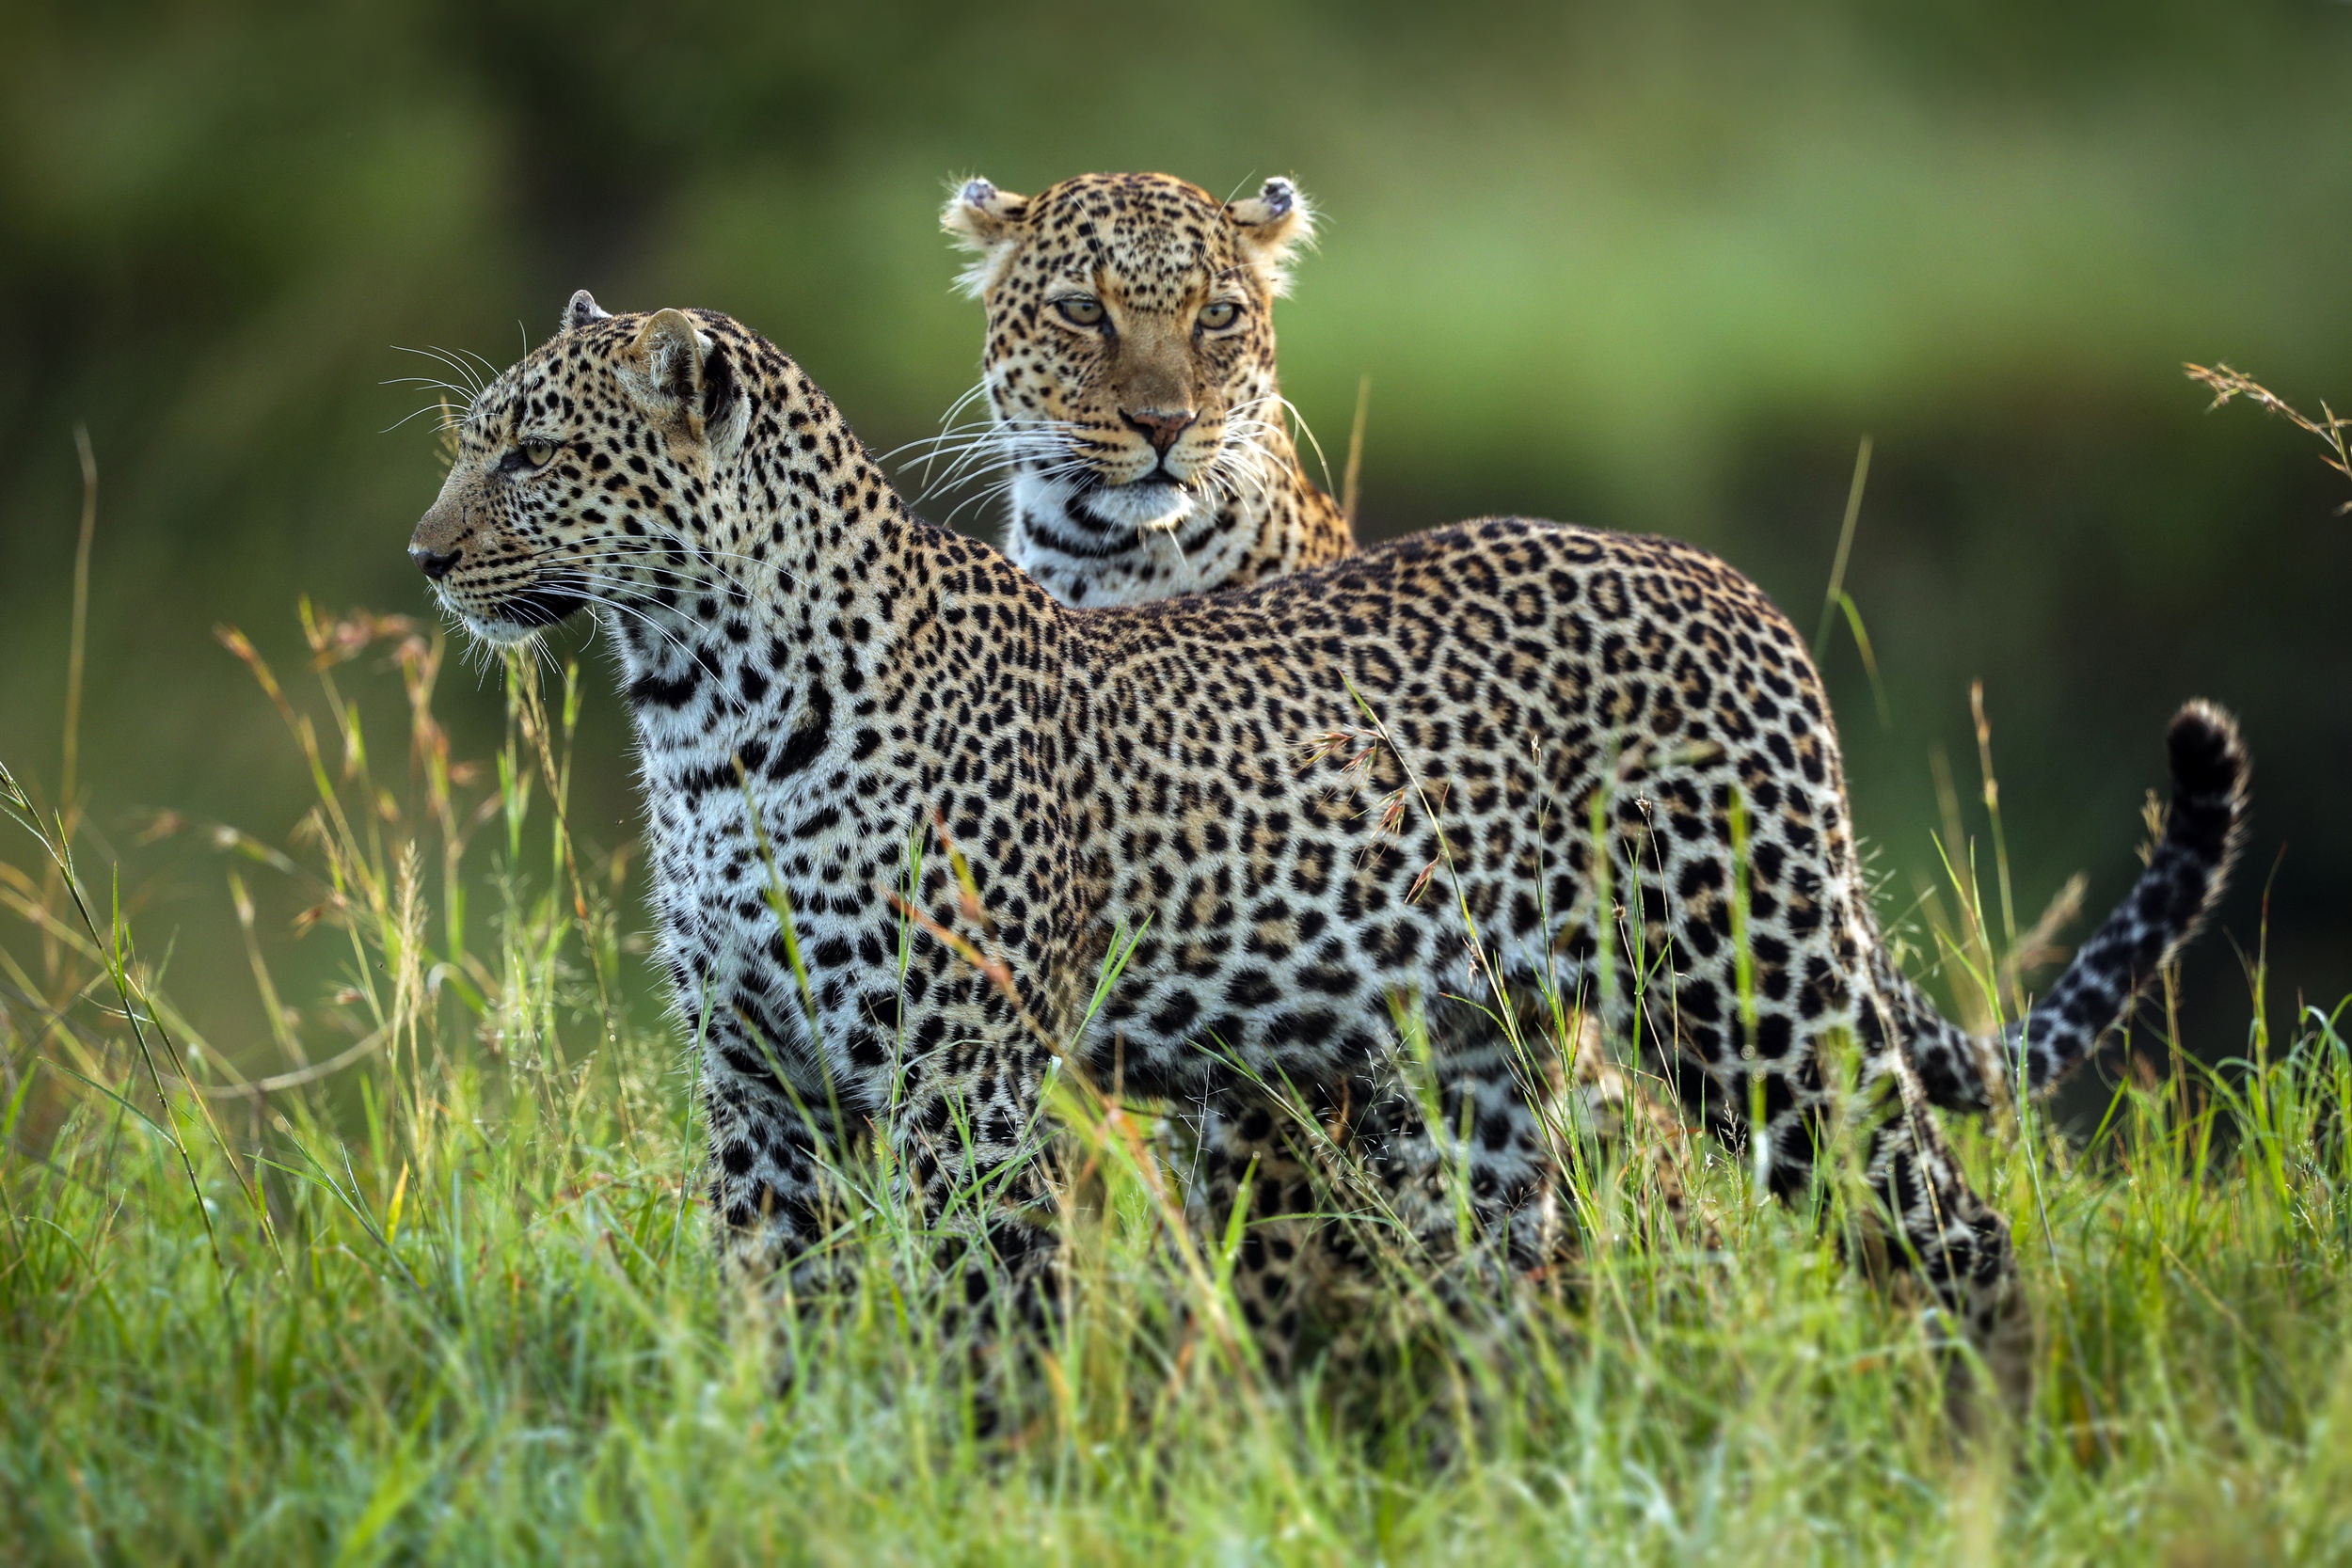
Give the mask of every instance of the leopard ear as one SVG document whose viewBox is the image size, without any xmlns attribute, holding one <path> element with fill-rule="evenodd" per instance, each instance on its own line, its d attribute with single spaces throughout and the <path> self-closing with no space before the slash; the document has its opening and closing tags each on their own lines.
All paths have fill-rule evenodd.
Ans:
<svg viewBox="0 0 2352 1568">
<path fill-rule="evenodd" d="M 958 284 L 968 296 L 980 297 L 992 284 L 1022 235 L 1028 210 L 1028 198 L 999 191 L 986 179 L 977 177 L 962 182 L 952 194 L 942 214 L 942 226 L 958 247 L 973 252 L 977 259 L 958 277 Z"/>
<path fill-rule="evenodd" d="M 650 316 L 618 366 L 624 386 L 644 412 L 657 423 L 692 425 L 699 422 L 704 361 L 711 344 L 684 311 L 668 308 Z"/>
<path fill-rule="evenodd" d="M 576 331 L 597 321 L 611 319 L 611 313 L 601 309 L 587 290 L 582 289 L 575 292 L 568 301 L 562 317 L 559 327 L 560 333 Z"/>
<path fill-rule="evenodd" d="M 1238 250 L 1272 293 L 1280 294 L 1288 290 L 1288 261 L 1295 249 L 1311 242 L 1314 234 L 1313 214 L 1305 197 L 1288 178 L 1277 177 L 1267 180 L 1256 197 L 1227 203 L 1227 212 L 1235 227 Z"/>
</svg>

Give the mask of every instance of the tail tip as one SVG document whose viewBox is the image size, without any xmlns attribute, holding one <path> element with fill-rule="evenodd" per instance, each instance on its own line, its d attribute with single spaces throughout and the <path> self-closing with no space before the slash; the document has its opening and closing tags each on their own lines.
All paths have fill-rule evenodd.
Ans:
<svg viewBox="0 0 2352 1568">
<path fill-rule="evenodd" d="M 2224 707 L 2200 698 L 2185 703 L 2172 719 L 2168 735 L 2168 748 L 2176 792 L 2195 799 L 2233 798 L 2241 792 L 2250 766 L 2236 721 Z"/>
</svg>

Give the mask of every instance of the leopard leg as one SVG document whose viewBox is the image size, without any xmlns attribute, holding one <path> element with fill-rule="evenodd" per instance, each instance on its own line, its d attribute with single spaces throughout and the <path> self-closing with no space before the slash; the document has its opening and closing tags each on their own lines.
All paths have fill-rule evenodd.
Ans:
<svg viewBox="0 0 2352 1568">
<path fill-rule="evenodd" d="M 1457 1132 L 1465 1095 L 1477 1105 L 1471 1191 L 1483 1226 L 1503 1234 L 1505 1257 L 1523 1269 L 1534 1259 L 1566 1261 L 1581 1243 L 1574 1202 L 1579 1185 L 1619 1171 L 1633 1202 L 1632 1227 L 1656 1242 L 1692 1219 L 1687 1180 L 1694 1165 L 1692 1130 L 1661 1081 L 1617 1062 L 1604 1047 L 1597 1012 L 1581 1006 L 1558 1012 L 1532 989 L 1519 998 L 1508 1036 L 1482 1009 L 1467 1023 L 1465 1005 L 1432 1033 L 1452 1126 Z M 1714 1227 L 1703 1218 L 1698 1234 L 1711 1237 Z"/>
<path fill-rule="evenodd" d="M 1055 1144 L 1038 1104 L 1043 1054 L 1021 1045 L 975 1043 L 956 1072 L 932 1075 L 910 1069 L 889 1127 L 899 1196 L 916 1212 L 933 1243 L 934 1263 L 952 1283 L 947 1309 L 947 1328 L 978 1346 L 993 1342 L 1000 1309 L 1025 1328 L 1038 1328 L 1052 1319 L 1057 1301 L 1059 1242 Z"/>
<path fill-rule="evenodd" d="M 1348 1129 L 1346 1150 L 1365 1197 L 1359 1207 L 1376 1212 L 1378 1223 L 1347 1225 L 1343 1248 L 1357 1272 L 1368 1274 L 1384 1265 L 1417 1277 L 1436 1277 L 1459 1309 L 1473 1293 L 1492 1297 L 1549 1260 L 1560 1241 L 1558 1128 L 1562 1082 L 1557 1063 L 1526 1029 L 1515 1039 L 1485 1008 L 1448 999 L 1427 1012 L 1427 1061 L 1396 1060 Z"/>
<path fill-rule="evenodd" d="M 1719 1227 L 1713 1215 L 1695 1212 L 1688 1184 L 1699 1155 L 1693 1146 L 1692 1128 L 1661 1081 L 1613 1058 L 1604 1046 L 1597 1015 L 1583 1009 L 1570 1018 L 1564 1102 L 1574 1110 L 1557 1123 L 1553 1134 L 1569 1179 L 1616 1179 L 1628 1199 L 1627 1228 L 1658 1245 L 1673 1235 L 1692 1237 L 1704 1250 L 1715 1248 Z M 1575 1244 L 1574 1227 L 1563 1224 L 1563 1245 Z M 1585 1148 L 1573 1151 L 1565 1146 L 1579 1136 L 1590 1139 Z"/>
<path fill-rule="evenodd" d="M 1802 1049 L 1782 1059 L 1740 1057 L 1709 1067 L 1687 1053 L 1677 1059 L 1677 1085 L 1685 1101 L 1773 1196 L 1798 1201 L 1822 1193 L 1821 1181 L 1850 1182 L 1848 1248 L 1880 1283 L 1902 1291 L 1912 1281 L 1931 1298 L 1954 1340 L 1963 1340 L 1980 1356 L 1998 1397 L 2016 1410 L 2030 1390 L 2035 1335 L 2006 1220 L 1970 1187 L 1941 1131 L 1916 1071 L 1878 1008 L 1866 1003 L 1842 1021 L 1824 1021 L 1804 1037 Z M 1974 1409 L 1976 1392 L 1965 1358 L 1954 1357 L 1948 1370 L 1959 1411 Z"/>
<path fill-rule="evenodd" d="M 1323 1274 L 1324 1200 L 1295 1114 L 1256 1090 L 1236 1090 L 1212 1097 L 1200 1115 L 1187 1198 L 1196 1228 L 1209 1246 L 1221 1245 L 1236 1211 L 1248 1203 L 1233 1266 L 1232 1288 L 1239 1310 L 1254 1337 L 1265 1370 L 1277 1378 L 1287 1377 L 1295 1365 L 1302 1319 Z"/>
<path fill-rule="evenodd" d="M 746 1290 L 766 1291 L 781 1287 L 795 1294 L 821 1289 L 837 1272 L 838 1261 L 823 1246 L 840 1198 L 829 1173 L 833 1129 L 819 1124 L 824 1115 L 797 1101 L 771 1074 L 743 1071 L 745 1062 L 755 1064 L 732 1020 L 712 1020 L 707 1029 L 703 1096 L 707 1124 L 707 1187 L 723 1270 L 731 1282 Z"/>
<path fill-rule="evenodd" d="M 1885 1251 L 1888 1263 L 1912 1270 L 1984 1366 L 1994 1397 L 2012 1415 L 2021 1415 L 2031 1398 L 2036 1350 L 2035 1330 L 2007 1222 L 1971 1188 L 1921 1097 L 1874 1129 L 1863 1168 L 1889 1234 Z M 1980 1396 L 1969 1363 L 1955 1357 L 1947 1372 L 1954 1409 L 1964 1422 L 1973 1422 Z"/>
<path fill-rule="evenodd" d="M 1559 1121 L 1563 1076 L 1527 1039 L 1518 1045 L 1490 1024 L 1473 1034 L 1434 1035 L 1438 1128 L 1422 1158 L 1428 1173 L 1448 1175 L 1443 1212 L 1422 1212 L 1418 1231 L 1429 1245 L 1438 1226 L 1451 1231 L 1458 1251 L 1466 1218 L 1471 1253 L 1459 1261 L 1492 1285 L 1543 1263 L 1556 1250 L 1563 1229 L 1558 1205 L 1558 1162 L 1549 1133 Z"/>
<path fill-rule="evenodd" d="M 1252 1088 L 1213 1099 L 1200 1117 L 1188 1186 L 1199 1223 L 1211 1237 L 1222 1237 L 1248 1180 L 1251 1197 L 1233 1275 L 1235 1293 L 1271 1368 L 1285 1370 L 1295 1360 L 1303 1319 L 1329 1316 L 1343 1346 L 1368 1318 L 1356 1308 L 1384 1275 L 1432 1279 L 1457 1311 L 1475 1294 L 1490 1296 L 1553 1259 L 1563 1237 L 1557 1139 L 1565 1076 L 1526 1019 L 1516 1042 L 1484 1008 L 1445 1001 L 1430 1017 L 1427 1063 L 1394 1060 L 1377 1078 L 1353 1077 L 1341 1088 L 1319 1090 L 1314 1106 L 1279 1103 L 1270 1092 Z M 1617 1102 L 1655 1116 L 1652 1101 L 1638 1085 L 1594 1075 Z"/>
<path fill-rule="evenodd" d="M 1966 1343 L 1985 1370 L 1994 1396 L 2012 1416 L 2023 1414 L 2031 1393 L 2036 1347 L 2035 1328 L 2007 1221 L 1971 1187 L 1937 1121 L 1920 1071 L 1892 1023 L 1892 1011 L 1866 1003 L 1857 1020 L 1862 1056 L 1851 1090 L 1840 1090 L 1823 1108 L 1843 1132 L 1819 1143 L 1824 1148 L 1863 1149 L 1860 1173 L 1870 1200 L 1861 1207 L 1861 1241 L 1867 1255 L 1915 1278 L 1947 1321 L 1946 1341 Z M 1946 1369 L 1954 1414 L 1972 1425 L 1982 1395 L 1970 1361 L 1955 1354 Z M 1814 1067 L 1834 1059 L 1840 1038 L 1816 1040 Z M 1797 1139 L 1780 1140 L 1792 1155 Z"/>
<path fill-rule="evenodd" d="M 1787 1079 L 1794 1094 L 1767 1096 L 1769 1101 L 1793 1101 L 1759 1132 L 1769 1158 L 1769 1185 L 1776 1194 L 1792 1195 L 1822 1176 L 1851 1182 L 1850 1246 L 1880 1282 L 1899 1289 L 1914 1281 L 1934 1306 L 1938 1338 L 1950 1347 L 1965 1343 L 1984 1368 L 1995 1398 L 2016 1414 L 2030 1395 L 2035 1346 L 2034 1327 L 2007 1221 L 1971 1187 L 1939 1125 L 1915 1065 L 1874 1008 L 1864 1008 L 1857 1031 L 1826 1031 L 1812 1041 L 1812 1053 Z M 1953 1409 L 1966 1422 L 1981 1402 L 1971 1360 L 1956 1354 L 1946 1365 Z M 1863 1055 L 1850 1084 L 1835 1063 L 1847 1039 L 1860 1039 Z M 1820 1169 L 1831 1160 L 1844 1169 Z"/>
</svg>

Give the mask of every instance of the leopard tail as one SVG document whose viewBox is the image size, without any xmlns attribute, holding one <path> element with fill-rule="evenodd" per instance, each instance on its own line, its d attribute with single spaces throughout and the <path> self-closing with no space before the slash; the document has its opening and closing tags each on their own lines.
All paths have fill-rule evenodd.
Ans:
<svg viewBox="0 0 2352 1568">
<path fill-rule="evenodd" d="M 1995 1037 L 1971 1035 L 1942 1017 L 1916 987 L 1882 958 L 1881 990 L 1931 1102 L 1947 1110 L 1978 1112 L 2047 1091 L 2088 1058 L 2203 924 L 2222 893 L 2242 844 L 2249 804 L 2249 760 L 2233 717 L 2217 705 L 2198 699 L 2183 705 L 2171 721 L 2167 738 L 2174 790 L 2162 834 L 2132 891 L 2080 949 L 2050 990 Z"/>
</svg>

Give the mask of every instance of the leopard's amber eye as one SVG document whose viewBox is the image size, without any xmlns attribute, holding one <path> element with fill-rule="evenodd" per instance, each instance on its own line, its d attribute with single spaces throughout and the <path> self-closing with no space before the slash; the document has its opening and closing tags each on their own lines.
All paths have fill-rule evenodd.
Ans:
<svg viewBox="0 0 2352 1568">
<path fill-rule="evenodd" d="M 1086 296 L 1071 296 L 1056 301 L 1056 308 L 1064 319 L 1075 325 L 1089 327 L 1101 325 L 1104 317 L 1104 308 L 1100 300 Z"/>
<path fill-rule="evenodd" d="M 1240 308 L 1236 303 L 1230 301 L 1219 301 L 1207 306 L 1199 313 L 1198 321 L 1202 327 L 1211 330 L 1220 330 L 1230 325 L 1237 319 Z"/>
<path fill-rule="evenodd" d="M 551 461 L 558 449 L 555 443 L 541 439 L 525 440 L 521 445 L 521 450 L 527 462 L 533 468 L 544 467 Z"/>
</svg>

